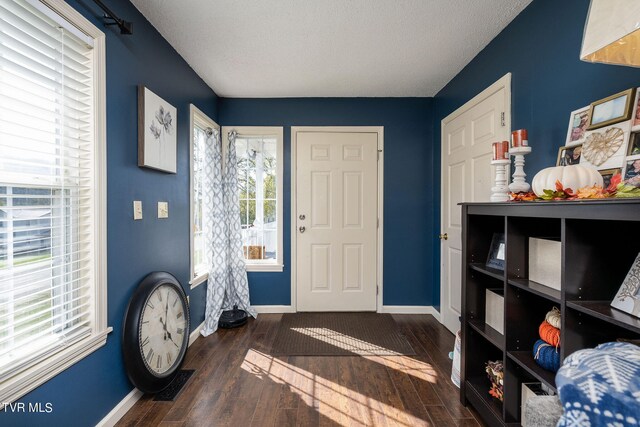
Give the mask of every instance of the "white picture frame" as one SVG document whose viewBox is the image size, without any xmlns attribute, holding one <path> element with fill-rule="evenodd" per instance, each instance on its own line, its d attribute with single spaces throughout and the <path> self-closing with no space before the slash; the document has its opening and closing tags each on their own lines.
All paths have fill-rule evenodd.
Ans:
<svg viewBox="0 0 640 427">
<path fill-rule="evenodd" d="M 582 144 L 584 141 L 586 134 L 586 129 L 589 123 L 589 106 L 586 106 L 579 109 L 572 111 L 570 115 L 569 125 L 567 135 L 565 146 L 570 147 Z"/>
<path fill-rule="evenodd" d="M 170 173 L 177 173 L 177 109 L 166 101 L 141 84 L 138 88 L 138 166 Z"/>
</svg>

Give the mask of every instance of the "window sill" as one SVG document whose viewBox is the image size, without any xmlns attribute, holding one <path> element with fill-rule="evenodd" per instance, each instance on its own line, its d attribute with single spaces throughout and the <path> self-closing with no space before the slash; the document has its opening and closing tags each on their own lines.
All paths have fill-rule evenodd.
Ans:
<svg viewBox="0 0 640 427">
<path fill-rule="evenodd" d="M 204 274 L 198 276 L 193 279 L 189 282 L 191 291 L 197 287 L 208 279 L 208 273 L 204 273 Z"/>
<path fill-rule="evenodd" d="M 61 351 L 57 352 L 31 368 L 20 374 L 3 382 L 0 392 L 0 408 L 7 403 L 13 402 L 33 390 L 87 356 L 106 344 L 108 334 L 113 331 L 110 327 L 105 330 L 90 336 Z"/>
<path fill-rule="evenodd" d="M 282 272 L 285 267 L 281 264 L 246 264 L 246 272 Z"/>
</svg>

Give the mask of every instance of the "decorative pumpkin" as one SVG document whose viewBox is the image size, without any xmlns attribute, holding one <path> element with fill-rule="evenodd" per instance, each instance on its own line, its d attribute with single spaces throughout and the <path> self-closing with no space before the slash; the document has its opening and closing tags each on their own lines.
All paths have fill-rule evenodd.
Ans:
<svg viewBox="0 0 640 427">
<path fill-rule="evenodd" d="M 562 166 L 546 168 L 537 173 L 533 179 L 532 185 L 532 189 L 537 196 L 541 196 L 545 193 L 542 191 L 546 189 L 555 191 L 556 187 L 556 180 L 560 182 L 564 188 L 571 188 L 574 192 L 583 187 L 596 185 L 603 186 L 603 180 L 602 176 L 597 170 L 578 165 L 573 165 L 569 166 Z"/>
</svg>

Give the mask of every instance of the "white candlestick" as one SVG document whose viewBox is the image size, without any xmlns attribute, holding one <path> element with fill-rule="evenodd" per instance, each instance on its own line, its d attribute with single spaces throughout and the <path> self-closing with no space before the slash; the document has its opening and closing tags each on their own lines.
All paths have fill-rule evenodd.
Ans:
<svg viewBox="0 0 640 427">
<path fill-rule="evenodd" d="M 511 160 L 494 160 L 490 163 L 496 166 L 495 186 L 491 188 L 492 194 L 490 200 L 493 202 L 502 202 L 509 201 L 509 190 L 507 185 L 508 181 L 507 174 L 507 168 Z"/>
<path fill-rule="evenodd" d="M 525 161 L 524 156 L 531 152 L 531 147 L 527 146 L 523 146 L 519 147 L 514 147 L 509 150 L 509 154 L 514 157 L 515 170 L 513 174 L 513 182 L 508 187 L 510 191 L 514 193 L 529 192 L 531 188 L 530 185 L 526 181 L 526 174 L 524 170 Z"/>
</svg>

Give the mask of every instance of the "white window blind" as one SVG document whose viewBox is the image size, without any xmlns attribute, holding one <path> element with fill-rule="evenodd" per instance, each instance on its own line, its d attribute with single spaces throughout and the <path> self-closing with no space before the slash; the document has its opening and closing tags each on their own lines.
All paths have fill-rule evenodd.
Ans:
<svg viewBox="0 0 640 427">
<path fill-rule="evenodd" d="M 0 1 L 0 383 L 32 366 L 48 356 L 90 335 L 95 325 L 96 247 L 96 191 L 94 108 L 94 52 L 88 38 L 77 35 L 78 30 L 70 31 L 49 13 L 44 13 L 27 0 Z"/>
</svg>

